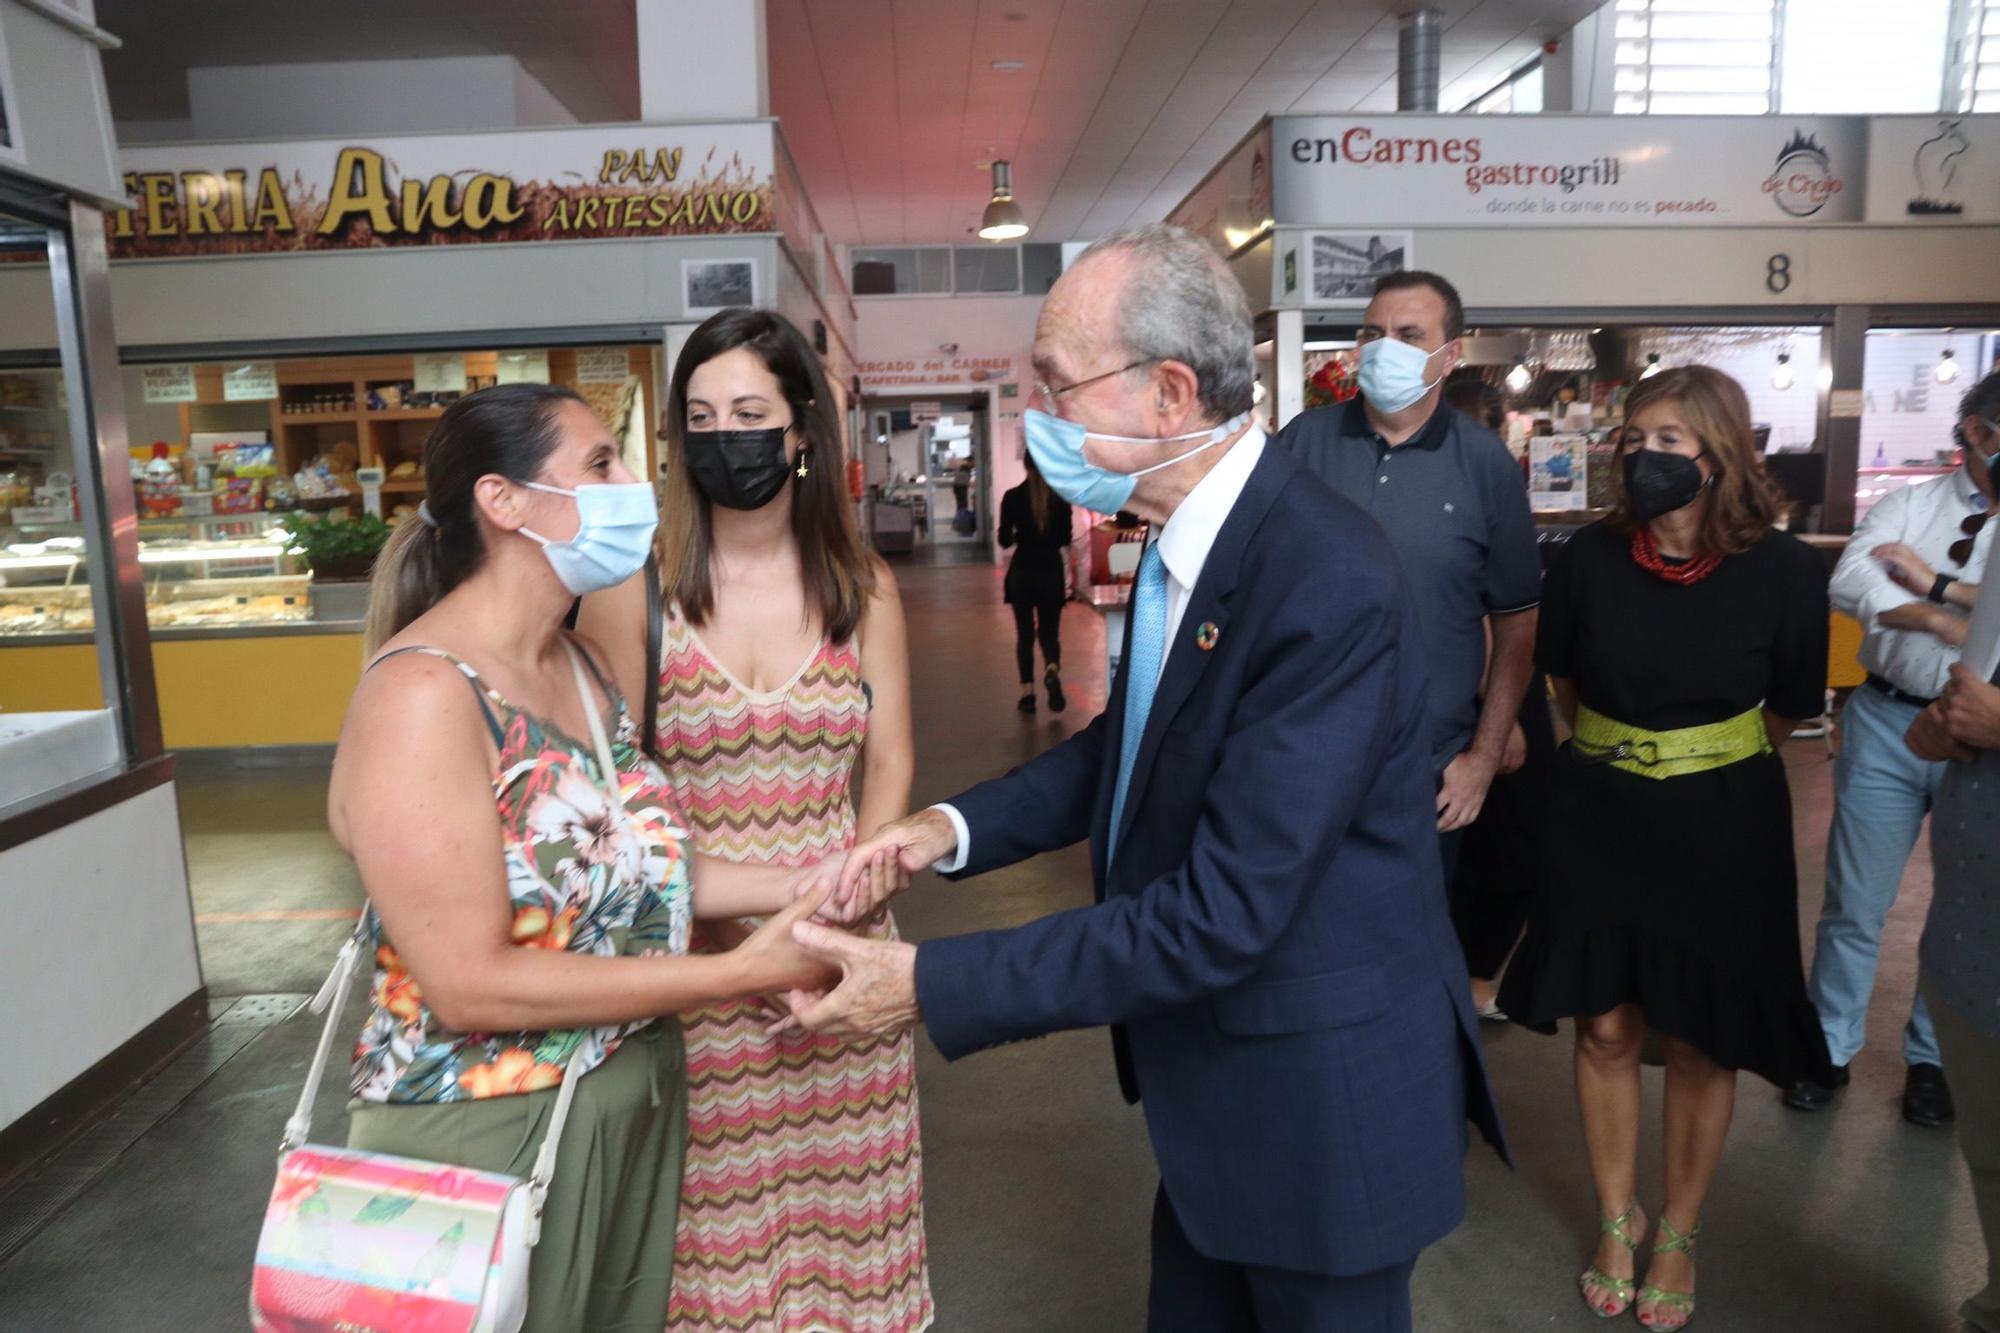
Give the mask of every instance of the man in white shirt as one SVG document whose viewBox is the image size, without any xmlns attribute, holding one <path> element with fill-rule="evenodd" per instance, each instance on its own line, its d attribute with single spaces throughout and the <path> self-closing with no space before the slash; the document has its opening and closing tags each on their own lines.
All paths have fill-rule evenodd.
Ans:
<svg viewBox="0 0 2000 1333">
<path fill-rule="evenodd" d="M 1965 465 L 1947 477 L 1903 488 L 1880 499 L 1853 535 L 1830 582 L 1831 603 L 1864 626 L 1861 662 L 1869 677 L 1843 708 L 1834 811 L 1827 846 L 1826 886 L 1810 986 L 1836 1073 L 1832 1086 L 1802 1080 L 1785 1091 L 1785 1104 L 1800 1110 L 1822 1110 L 1849 1081 L 1848 1064 L 1862 1047 L 1885 915 L 1896 900 L 1906 862 L 1939 790 L 1946 765 L 1917 759 L 1902 740 L 1921 712 L 1944 691 L 1996 529 L 1985 524 L 1996 497 L 1991 465 L 2000 446 L 2000 375 L 1991 375 L 1968 392 L 1958 433 Z M 1907 1071 L 1902 1114 L 1914 1125 L 1950 1124 L 1954 1113 L 1929 1014 L 1920 995 L 1915 997 L 1903 1040 Z"/>
</svg>

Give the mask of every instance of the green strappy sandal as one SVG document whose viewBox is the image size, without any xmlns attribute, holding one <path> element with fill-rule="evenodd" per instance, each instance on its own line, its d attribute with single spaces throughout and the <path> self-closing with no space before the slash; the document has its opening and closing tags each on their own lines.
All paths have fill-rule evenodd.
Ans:
<svg viewBox="0 0 2000 1333">
<path fill-rule="evenodd" d="M 1603 1320 L 1620 1317 L 1632 1306 L 1638 1286 L 1637 1278 L 1617 1278 L 1605 1273 L 1593 1264 L 1582 1273 L 1578 1280 L 1580 1292 L 1592 1313 Z M 1640 1241 L 1627 1234 L 1625 1229 L 1640 1205 L 1635 1201 L 1616 1219 L 1600 1219 L 1600 1232 L 1613 1238 L 1635 1255 Z M 1610 1309 L 1601 1309 L 1591 1299 L 1589 1288 L 1595 1286 L 1609 1293 L 1620 1303 Z"/>
<path fill-rule="evenodd" d="M 1649 1285 L 1640 1288 L 1637 1298 L 1639 1303 L 1650 1303 L 1679 1312 L 1683 1316 L 1679 1324 L 1664 1326 L 1641 1319 L 1642 1326 L 1652 1329 L 1660 1329 L 1662 1333 L 1676 1333 L 1691 1323 L 1695 1310 L 1696 1298 L 1693 1293 L 1670 1291 Z M 1658 1224 L 1661 1237 L 1651 1248 L 1654 1255 L 1676 1251 L 1684 1253 L 1693 1261 L 1696 1243 L 1701 1231 L 1699 1223 L 1683 1236 L 1662 1215 Z"/>
</svg>

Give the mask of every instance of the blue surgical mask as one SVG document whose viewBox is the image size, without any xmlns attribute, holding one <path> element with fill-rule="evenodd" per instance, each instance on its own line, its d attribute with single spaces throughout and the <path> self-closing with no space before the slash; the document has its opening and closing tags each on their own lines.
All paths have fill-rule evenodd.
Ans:
<svg viewBox="0 0 2000 1333">
<path fill-rule="evenodd" d="M 659 516 L 652 486 L 646 482 L 590 484 L 571 490 L 528 481 L 528 488 L 574 498 L 580 515 L 577 535 L 564 542 L 554 542 L 524 527 L 521 533 L 539 544 L 566 590 L 578 597 L 619 585 L 643 568 L 650 555 Z"/>
<path fill-rule="evenodd" d="M 1368 342 L 1360 349 L 1358 376 L 1360 390 L 1369 404 L 1379 412 L 1391 414 L 1401 411 L 1424 397 L 1444 378 L 1427 382 L 1424 377 L 1431 359 L 1444 350 L 1444 345 L 1428 354 L 1409 344 L 1390 337 L 1381 337 Z"/>
<path fill-rule="evenodd" d="M 1070 504 L 1101 514 L 1116 514 L 1128 505 L 1139 477 L 1170 467 L 1231 437 L 1251 419 L 1247 412 L 1211 429 L 1165 438 L 1122 437 L 1088 430 L 1083 424 L 1030 408 L 1024 415 L 1027 446 L 1047 485 Z M 1204 440 L 1203 444 L 1176 457 L 1132 473 L 1119 473 L 1088 462 L 1083 451 L 1088 438 L 1126 444 L 1164 445 L 1192 439 Z"/>
</svg>

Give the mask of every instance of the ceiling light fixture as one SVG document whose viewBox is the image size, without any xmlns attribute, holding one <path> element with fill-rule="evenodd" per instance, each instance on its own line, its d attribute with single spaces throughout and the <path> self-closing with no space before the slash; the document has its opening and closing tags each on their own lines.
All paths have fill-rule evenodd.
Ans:
<svg viewBox="0 0 2000 1333">
<path fill-rule="evenodd" d="M 1961 367 L 1955 358 L 1955 352 L 1948 348 L 1941 352 L 1939 362 L 1934 371 L 1935 380 L 1942 384 L 1950 384 L 1959 377 Z"/>
<path fill-rule="evenodd" d="M 1509 390 L 1518 395 L 1524 392 L 1532 382 L 1533 376 L 1525 362 L 1517 362 L 1506 376 L 1506 383 Z"/>
<path fill-rule="evenodd" d="M 999 160 L 992 164 L 993 194 L 984 212 L 977 234 L 984 239 L 997 242 L 1016 239 L 1026 235 L 1030 229 L 1024 214 L 1014 199 L 1011 187 L 1011 170 L 1009 161 Z"/>
<path fill-rule="evenodd" d="M 1000 74 L 1007 74 L 1018 73 L 1025 69 L 1025 61 L 1017 59 L 1001 59 L 992 61 L 990 67 L 993 72 Z"/>
<path fill-rule="evenodd" d="M 1654 352 L 1647 355 L 1647 367 L 1640 374 L 1640 379 L 1649 378 L 1659 373 L 1663 368 L 1660 364 L 1660 353 Z"/>
<path fill-rule="evenodd" d="M 1770 382 L 1774 390 L 1786 391 L 1792 388 L 1795 382 L 1795 375 L 1790 366 L 1791 358 L 1789 352 L 1780 352 L 1777 357 L 1777 365 L 1770 377 Z"/>
</svg>

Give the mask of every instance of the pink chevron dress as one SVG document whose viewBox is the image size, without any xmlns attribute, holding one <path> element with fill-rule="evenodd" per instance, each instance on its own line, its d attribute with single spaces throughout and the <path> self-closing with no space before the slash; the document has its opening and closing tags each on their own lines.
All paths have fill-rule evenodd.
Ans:
<svg viewBox="0 0 2000 1333">
<path fill-rule="evenodd" d="M 765 1036 L 770 1017 L 755 1005 L 734 1004 L 685 1016 L 690 1131 L 668 1329 L 800 1333 L 914 1333 L 933 1320 L 922 1215 L 922 1180 L 913 1037 L 854 1043 L 799 1035 Z M 866 737 L 869 705 L 855 648 L 824 642 L 787 685 L 765 694 L 749 690 L 721 667 L 677 610 L 668 613 L 663 632 L 658 737 L 661 756 L 700 853 L 742 862 L 803 866 L 850 847 L 855 837 L 851 774 Z M 886 918 L 871 934 L 894 939 L 894 922 Z"/>
</svg>

